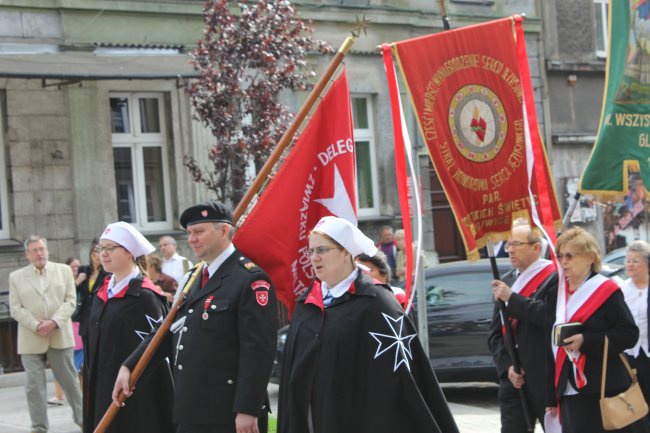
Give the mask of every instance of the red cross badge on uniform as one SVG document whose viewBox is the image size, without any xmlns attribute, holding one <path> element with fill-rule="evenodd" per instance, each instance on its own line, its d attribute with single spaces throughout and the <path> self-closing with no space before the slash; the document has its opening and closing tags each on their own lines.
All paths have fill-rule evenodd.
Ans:
<svg viewBox="0 0 650 433">
<path fill-rule="evenodd" d="M 255 292 L 256 299 L 259 305 L 265 307 L 268 303 L 268 291 L 264 290 L 260 290 Z"/>
<path fill-rule="evenodd" d="M 203 210 L 202 209 L 201 214 L 203 217 L 207 217 L 208 216 L 208 212 L 207 210 Z"/>
</svg>

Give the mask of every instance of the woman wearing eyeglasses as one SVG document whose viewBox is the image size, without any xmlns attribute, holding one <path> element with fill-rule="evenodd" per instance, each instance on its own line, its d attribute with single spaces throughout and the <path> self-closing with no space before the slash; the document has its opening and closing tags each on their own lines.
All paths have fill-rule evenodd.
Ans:
<svg viewBox="0 0 650 433">
<path fill-rule="evenodd" d="M 647 242 L 639 240 L 632 243 L 627 248 L 625 264 L 626 272 L 630 278 L 621 287 L 627 304 L 640 331 L 639 339 L 633 348 L 626 350 L 631 366 L 637 370 L 638 380 L 646 401 L 650 401 L 650 353 L 648 311 L 648 296 L 649 274 L 648 260 L 650 256 L 650 246 Z"/>
<path fill-rule="evenodd" d="M 558 287 L 557 301 L 548 305 L 556 305 L 554 316 L 548 321 L 556 326 L 568 323 L 581 323 L 582 329 L 555 345 L 551 343 L 553 358 L 548 367 L 555 390 L 547 395 L 547 411 L 555 415 L 559 406 L 563 433 L 591 433 L 604 432 L 599 403 L 601 387 L 604 342 L 606 336 L 609 341 L 605 395 L 609 397 L 624 391 L 630 386 L 631 380 L 619 356 L 622 351 L 635 345 L 640 333 L 625 302 L 623 294 L 616 283 L 598 273 L 601 268 L 600 248 L 594 237 L 583 229 L 575 227 L 566 231 L 557 239 L 556 250 L 559 263 L 565 279 Z M 633 432 L 642 427 L 642 420 L 618 431 Z M 554 331 L 549 327 L 548 336 Z"/>
<path fill-rule="evenodd" d="M 84 379 L 84 432 L 93 432 L 112 402 L 112 393 L 116 376 L 123 362 L 157 323 L 161 322 L 167 312 L 165 297 L 141 269 L 139 260 L 156 249 L 129 223 L 118 222 L 108 225 L 100 238 L 97 249 L 102 267 L 113 274 L 100 283 L 92 304 L 89 320 L 88 353 Z M 139 432 L 172 433 L 171 413 L 173 389 L 171 372 L 167 361 L 149 365 L 137 385 L 137 390 L 117 415 L 107 431 L 112 432 Z"/>
<path fill-rule="evenodd" d="M 309 235 L 309 253 L 316 277 L 312 284 L 298 299 L 288 334 L 283 358 L 279 400 L 278 433 L 382 433 L 407 432 L 413 433 L 458 432 L 457 427 L 413 327 L 388 286 L 375 283 L 355 267 L 354 258 L 363 253 L 371 256 L 378 252 L 372 241 L 347 220 L 334 217 L 323 217 Z"/>
</svg>

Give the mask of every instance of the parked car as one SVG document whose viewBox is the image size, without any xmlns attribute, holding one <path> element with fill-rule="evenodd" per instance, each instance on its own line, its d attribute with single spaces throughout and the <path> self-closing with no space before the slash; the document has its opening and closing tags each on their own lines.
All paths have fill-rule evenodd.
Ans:
<svg viewBox="0 0 650 433">
<path fill-rule="evenodd" d="M 487 341 L 494 305 L 490 283 L 493 279 L 490 262 L 487 258 L 473 262 L 461 261 L 433 266 L 425 271 L 425 288 L 426 294 L 430 360 L 440 382 L 453 382 L 498 381 L 492 356 L 488 349 Z M 278 345 L 271 381 L 278 384 L 282 358 L 288 330 L 288 325 L 278 330 Z M 602 274 L 614 278 L 620 284 L 620 274 L 624 275 L 624 268 L 619 265 L 605 264 L 603 268 Z M 509 259 L 496 259 L 500 275 L 504 275 L 511 267 Z"/>
<path fill-rule="evenodd" d="M 624 265 L 625 261 L 625 258 L 627 247 L 622 247 L 624 248 L 619 248 L 612 251 L 603 257 L 603 263 L 609 263 L 613 264 Z"/>
</svg>

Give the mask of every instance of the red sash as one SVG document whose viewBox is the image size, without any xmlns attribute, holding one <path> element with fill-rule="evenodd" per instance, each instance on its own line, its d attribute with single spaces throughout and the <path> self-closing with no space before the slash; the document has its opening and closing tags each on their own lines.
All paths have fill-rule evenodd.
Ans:
<svg viewBox="0 0 650 433">
<path fill-rule="evenodd" d="M 97 297 L 101 299 L 105 304 L 108 300 L 108 286 L 110 282 L 111 277 L 107 275 L 102 286 L 97 293 Z M 164 296 L 158 288 L 148 277 L 144 277 L 141 287 L 151 290 L 159 295 Z M 111 298 L 123 298 L 128 290 L 128 287 L 126 287 L 118 293 Z"/>
<path fill-rule="evenodd" d="M 611 280 L 607 279 L 593 293 L 577 310 L 570 319 L 569 322 L 577 322 L 584 323 L 596 310 L 600 308 L 611 295 L 618 290 L 620 290 L 616 283 Z M 576 376 L 576 385 L 580 388 L 584 387 L 586 383 L 584 372 L 584 368 L 586 361 L 585 353 L 581 353 L 578 359 L 574 363 L 578 372 Z M 554 382 L 556 391 L 559 383 L 559 379 L 563 364 L 567 358 L 566 351 L 562 348 L 558 348 L 555 363 L 555 378 Z"/>
<path fill-rule="evenodd" d="M 528 282 L 521 290 L 519 294 L 524 297 L 529 298 L 537 289 L 556 269 L 555 265 L 556 264 L 552 263 L 547 266 L 541 270 L 532 278 Z M 515 331 L 517 326 L 518 320 L 513 318 L 509 318 L 513 332 Z M 501 334 L 505 336 L 505 328 L 502 324 Z"/>
<path fill-rule="evenodd" d="M 530 297 L 543 282 L 547 278 L 556 270 L 555 264 L 551 263 L 546 267 L 539 272 L 529 281 L 519 293 L 522 296 L 526 297 Z"/>
</svg>

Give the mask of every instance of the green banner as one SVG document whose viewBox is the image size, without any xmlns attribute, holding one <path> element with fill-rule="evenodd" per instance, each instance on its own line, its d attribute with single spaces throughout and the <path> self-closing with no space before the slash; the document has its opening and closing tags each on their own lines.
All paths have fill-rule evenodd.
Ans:
<svg viewBox="0 0 650 433">
<path fill-rule="evenodd" d="M 609 0 L 609 45 L 604 100 L 599 130 L 594 148 L 581 179 L 579 189 L 582 194 L 593 194 L 600 201 L 616 200 L 628 193 L 628 171 L 638 171 L 647 188 L 650 184 L 650 1 L 626 0 Z"/>
</svg>

